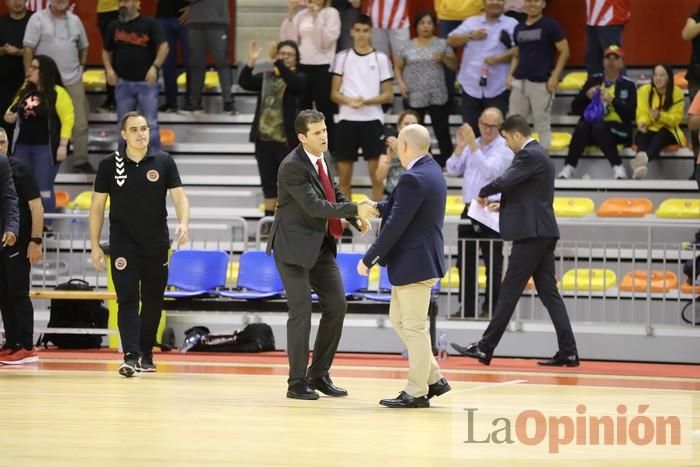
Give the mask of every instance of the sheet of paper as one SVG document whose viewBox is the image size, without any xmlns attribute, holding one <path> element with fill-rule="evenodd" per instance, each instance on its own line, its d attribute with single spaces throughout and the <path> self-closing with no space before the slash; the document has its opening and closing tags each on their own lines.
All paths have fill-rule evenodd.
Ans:
<svg viewBox="0 0 700 467">
<path fill-rule="evenodd" d="M 468 217 L 477 221 L 495 231 L 500 233 L 499 222 L 499 212 L 492 212 L 481 206 L 476 200 L 472 200 L 469 206 Z"/>
</svg>

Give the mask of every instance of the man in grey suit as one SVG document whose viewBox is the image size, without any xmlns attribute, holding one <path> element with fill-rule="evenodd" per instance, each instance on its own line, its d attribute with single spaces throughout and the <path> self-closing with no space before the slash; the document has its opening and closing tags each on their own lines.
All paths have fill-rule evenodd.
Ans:
<svg viewBox="0 0 700 467">
<path fill-rule="evenodd" d="M 483 365 L 489 365 L 494 351 L 504 333 L 520 297 L 530 277 L 533 277 L 540 299 L 547 309 L 556 331 L 559 350 L 552 358 L 538 363 L 544 366 L 578 366 L 579 362 L 575 340 L 565 305 L 558 291 L 556 282 L 554 249 L 560 235 L 552 206 L 554 194 L 554 165 L 541 145 L 530 136 L 530 128 L 526 118 L 520 115 L 512 115 L 505 120 L 500 131 L 515 154 L 512 164 L 501 176 L 481 188 L 477 201 L 484 206 L 490 205 L 487 197 L 502 192 L 500 207 L 500 228 L 503 239 L 513 241 L 513 246 L 493 317 L 480 340 L 465 347 L 455 344 L 451 346 L 463 355 L 478 359 Z"/>
<path fill-rule="evenodd" d="M 341 217 L 364 234 L 371 230 L 368 218 L 378 216 L 375 204 L 368 200 L 358 203 L 348 202 L 333 180 L 332 162 L 328 151 L 328 137 L 324 114 L 314 110 L 303 110 L 296 118 L 295 129 L 301 144 L 285 157 L 278 171 L 278 203 L 267 247 L 268 255 L 272 250 L 286 293 L 289 311 L 287 326 L 287 347 L 290 370 L 287 397 L 311 400 L 320 398 L 316 390 L 333 397 L 347 396 L 347 391 L 334 385 L 328 373 L 341 336 L 345 313 L 347 308 L 343 284 L 336 261 L 337 241 L 342 235 Z M 318 294 L 322 315 L 314 347 L 312 363 L 307 372 L 312 307 L 311 288 Z"/>
</svg>

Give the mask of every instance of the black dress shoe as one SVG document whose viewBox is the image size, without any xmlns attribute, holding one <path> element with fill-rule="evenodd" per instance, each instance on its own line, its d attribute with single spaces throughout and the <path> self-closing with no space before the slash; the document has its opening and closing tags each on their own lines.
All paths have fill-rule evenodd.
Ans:
<svg viewBox="0 0 700 467">
<path fill-rule="evenodd" d="M 492 353 L 482 350 L 479 346 L 477 342 L 474 342 L 465 347 L 454 343 L 451 343 L 452 348 L 454 349 L 462 355 L 473 358 L 477 358 L 479 362 L 485 365 L 489 365 L 492 358 Z"/>
<path fill-rule="evenodd" d="M 413 397 L 402 390 L 396 399 L 386 399 L 380 400 L 379 404 L 386 407 L 395 408 L 427 408 L 431 406 L 427 396 Z"/>
<path fill-rule="evenodd" d="M 430 399 L 436 396 L 440 396 L 446 393 L 451 390 L 451 387 L 445 378 L 441 378 L 441 379 L 434 383 L 428 386 L 428 391 L 427 398 Z"/>
<path fill-rule="evenodd" d="M 294 384 L 288 387 L 287 398 L 307 400 L 315 400 L 320 398 L 317 392 L 316 392 L 304 382 Z"/>
<path fill-rule="evenodd" d="M 341 397 L 349 395 L 346 389 L 341 388 L 334 385 L 331 379 L 328 375 L 318 378 L 308 378 L 307 381 L 308 386 L 312 389 L 318 390 L 319 391 L 326 395 L 334 397 Z"/>
<path fill-rule="evenodd" d="M 538 365 L 545 366 L 549 366 L 560 367 L 564 366 L 569 367 L 578 367 L 580 364 L 578 356 L 576 353 L 570 354 L 565 354 L 561 352 L 557 352 L 551 359 L 540 361 L 538 361 Z"/>
</svg>

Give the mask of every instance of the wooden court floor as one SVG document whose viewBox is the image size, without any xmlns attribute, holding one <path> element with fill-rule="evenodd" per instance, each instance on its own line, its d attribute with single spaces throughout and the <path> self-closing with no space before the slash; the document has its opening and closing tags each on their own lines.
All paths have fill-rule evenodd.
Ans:
<svg viewBox="0 0 700 467">
<path fill-rule="evenodd" d="M 286 400 L 286 357 L 279 352 L 252 355 L 156 354 L 158 372 L 126 380 L 115 373 L 120 359 L 116 353 L 101 351 L 74 352 L 42 351 L 40 363 L 17 368 L 0 366 L 0 466 L 227 466 L 407 466 L 580 465 L 679 466 L 700 465 L 700 366 L 584 362 L 580 368 L 542 372 L 532 360 L 497 359 L 487 368 L 468 359 L 452 356 L 441 364 L 453 390 L 434 400 L 430 409 L 389 409 L 378 406 L 378 399 L 395 396 L 403 387 L 407 362 L 394 355 L 339 354 L 332 373 L 335 383 L 348 389 L 350 397 L 337 399 L 322 396 L 318 401 Z"/>
</svg>

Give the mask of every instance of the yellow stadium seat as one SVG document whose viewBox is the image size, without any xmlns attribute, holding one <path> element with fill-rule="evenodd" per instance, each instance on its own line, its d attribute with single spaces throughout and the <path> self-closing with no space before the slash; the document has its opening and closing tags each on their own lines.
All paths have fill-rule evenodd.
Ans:
<svg viewBox="0 0 700 467">
<path fill-rule="evenodd" d="M 364 200 L 369 199 L 369 198 L 366 194 L 360 193 L 353 193 L 351 196 L 351 201 L 357 203 Z"/>
<path fill-rule="evenodd" d="M 68 208 L 78 210 L 90 210 L 91 206 L 93 191 L 83 191 L 71 201 L 67 205 Z M 110 207 L 110 198 L 108 195 L 105 208 L 108 211 Z"/>
<path fill-rule="evenodd" d="M 62 208 L 67 206 L 70 200 L 70 196 L 67 192 L 59 190 L 55 190 L 55 196 L 56 208 Z"/>
<path fill-rule="evenodd" d="M 378 266 L 373 266 L 369 271 L 369 289 L 372 290 L 376 290 L 379 284 L 380 271 L 380 267 Z"/>
<path fill-rule="evenodd" d="M 663 218 L 700 218 L 700 199 L 671 198 L 662 202 L 656 212 L 656 217 Z"/>
<path fill-rule="evenodd" d="M 646 271 L 640 270 L 628 272 L 621 281 L 620 288 L 622 291 L 633 292 L 645 292 L 650 289 L 651 292 L 665 292 L 677 288 L 678 284 L 677 276 L 673 272 L 667 271 L 651 271 L 650 275 Z"/>
<path fill-rule="evenodd" d="M 211 91 L 215 90 L 220 87 L 220 83 L 218 73 L 215 71 L 207 71 L 205 75 L 204 88 L 205 91 Z M 177 84 L 179 88 L 185 88 L 187 84 L 187 77 L 185 73 L 181 73 L 177 79 Z"/>
<path fill-rule="evenodd" d="M 572 269 L 566 272 L 563 277 L 560 286 L 563 290 L 570 290 L 601 291 L 615 287 L 617 278 L 613 270 L 607 269 L 597 269 L 579 268 L 577 269 Z"/>
<path fill-rule="evenodd" d="M 464 203 L 461 195 L 447 195 L 446 202 L 446 207 L 445 214 L 450 216 L 454 215 L 458 216 L 461 215 L 464 209 Z"/>
<path fill-rule="evenodd" d="M 568 72 L 560 82 L 558 86 L 560 90 L 565 90 L 580 91 L 584 85 L 587 80 L 588 76 L 587 72 L 583 71 Z"/>
<path fill-rule="evenodd" d="M 106 88 L 106 82 L 105 71 L 102 69 L 92 69 L 86 70 L 83 74 L 83 84 L 86 90 L 92 90 L 90 91 L 98 90 Z"/>
<path fill-rule="evenodd" d="M 231 261 L 228 266 L 227 271 L 226 279 L 226 283 L 235 286 L 237 282 L 239 270 L 239 263 L 235 261 Z"/>
<path fill-rule="evenodd" d="M 452 266 L 448 272 L 441 280 L 440 284 L 441 288 L 460 288 L 460 276 L 458 268 L 456 266 Z M 480 289 L 485 289 L 487 279 L 485 266 L 479 266 L 478 271 L 478 285 Z"/>
<path fill-rule="evenodd" d="M 176 138 L 174 130 L 167 128 L 161 128 L 159 131 L 160 137 L 160 141 L 162 145 L 171 145 L 176 142 Z"/>
<path fill-rule="evenodd" d="M 603 202 L 597 212 L 597 215 L 601 217 L 642 217 L 653 212 L 653 204 L 651 200 L 647 198 L 609 198 Z"/>
<path fill-rule="evenodd" d="M 456 266 L 452 266 L 448 271 L 446 275 L 441 279 L 440 284 L 441 289 L 455 288 L 459 288 L 460 284 L 460 277 L 459 272 Z"/>
<path fill-rule="evenodd" d="M 562 151 L 567 150 L 570 144 L 572 138 L 572 134 L 567 132 L 552 132 L 552 138 L 549 149 L 551 151 Z M 530 135 L 539 142 L 539 136 L 538 132 L 534 132 Z"/>
<path fill-rule="evenodd" d="M 567 217 L 582 217 L 593 213 L 595 209 L 595 205 L 592 199 L 585 197 L 555 197 L 554 200 L 553 205 L 556 216 Z"/>
</svg>

